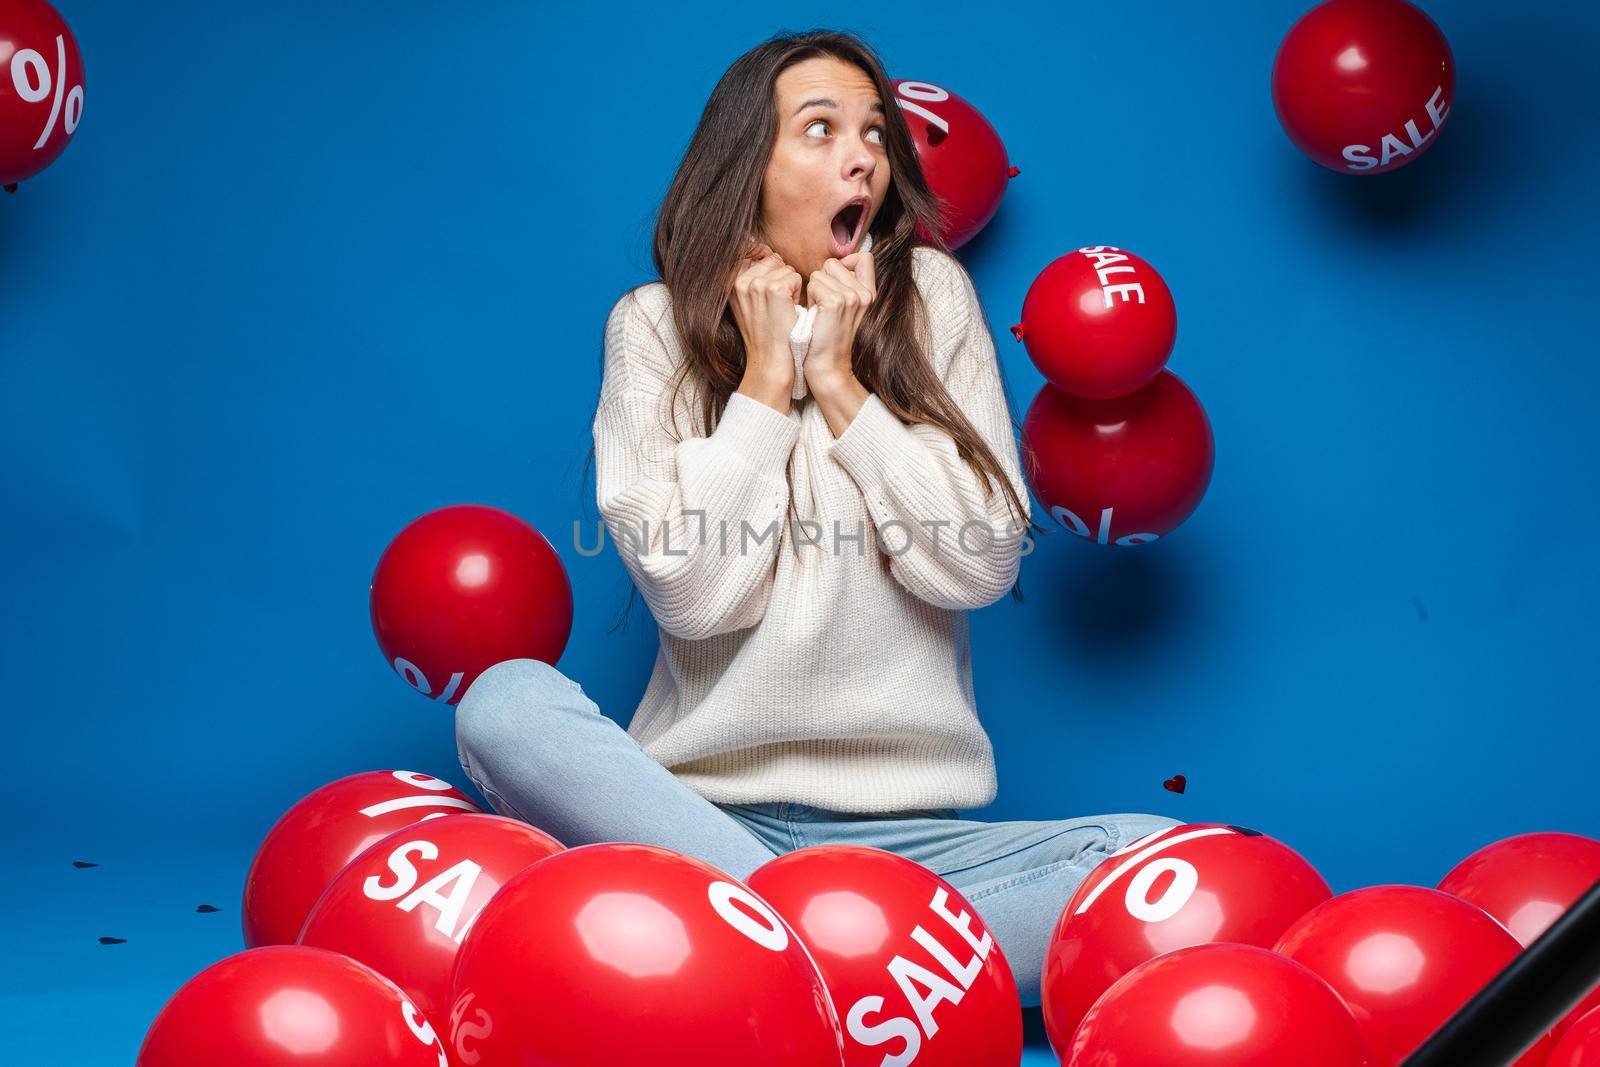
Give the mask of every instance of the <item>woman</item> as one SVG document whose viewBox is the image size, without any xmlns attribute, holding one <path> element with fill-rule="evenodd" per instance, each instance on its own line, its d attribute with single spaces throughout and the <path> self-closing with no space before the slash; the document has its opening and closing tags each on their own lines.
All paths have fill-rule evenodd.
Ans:
<svg viewBox="0 0 1600 1067">
<path fill-rule="evenodd" d="M 738 59 L 717 84 L 659 214 L 653 254 L 662 279 L 626 293 L 609 315 L 600 403 L 594 422 L 598 504 L 620 555 L 661 629 L 653 676 L 626 732 L 601 713 L 577 684 L 539 660 L 508 660 L 481 674 L 457 705 L 457 738 L 463 768 L 497 811 L 534 823 L 567 843 L 642 841 L 692 854 L 742 879 L 774 856 L 804 845 L 851 842 L 891 850 L 934 870 L 970 899 L 1008 957 L 1025 1005 L 1038 1004 L 1043 956 L 1052 924 L 1079 881 L 1111 852 L 1175 821 L 1136 813 L 996 824 L 958 818 L 958 809 L 986 806 L 997 792 L 992 750 L 973 703 L 967 615 L 1013 589 L 1031 522 L 1007 400 L 986 318 L 967 273 L 950 254 L 915 239 L 917 222 L 937 234 L 938 214 L 889 82 L 871 48 L 848 34 L 779 35 Z"/>
</svg>

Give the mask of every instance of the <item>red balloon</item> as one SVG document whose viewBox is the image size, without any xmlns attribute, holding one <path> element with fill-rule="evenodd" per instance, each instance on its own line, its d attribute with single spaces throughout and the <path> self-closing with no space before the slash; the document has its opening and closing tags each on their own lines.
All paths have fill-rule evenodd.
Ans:
<svg viewBox="0 0 1600 1067">
<path fill-rule="evenodd" d="M 411 1002 L 443 1028 L 442 1012 L 449 1005 L 451 970 L 461 942 L 483 907 L 504 884 L 523 869 L 563 849 L 558 840 L 526 823 L 496 815 L 463 813 L 430 820 L 394 832 L 364 851 L 341 871 L 316 902 L 300 934 L 299 943 L 339 952 L 374 968 L 400 986 Z"/>
<path fill-rule="evenodd" d="M 923 81 L 894 79 L 896 102 L 903 112 L 916 145 L 921 167 L 930 187 L 940 201 L 947 249 L 955 250 L 967 242 L 985 226 L 997 211 L 1009 179 L 1018 172 L 1010 167 L 1002 140 L 989 122 L 968 101 L 942 87 Z M 916 232 L 923 241 L 932 241 L 931 235 L 919 224 Z"/>
<path fill-rule="evenodd" d="M 240 952 L 208 967 L 184 984 L 154 1019 L 138 1055 L 135 1067 L 194 1067 L 203 1063 L 238 1067 L 450 1067 L 436 1031 L 393 983 L 369 967 L 337 953 L 303 946 L 269 946 Z"/>
<path fill-rule="evenodd" d="M 44 0 L 9 0 L 0 7 L 0 185 L 11 187 L 43 170 L 59 156 L 75 133 L 83 112 L 85 76 L 81 54 L 69 27 L 53 6 Z"/>
<path fill-rule="evenodd" d="M 1053 260 L 1034 280 L 1023 302 L 1022 321 L 1011 329 L 1042 374 L 1058 389 L 1073 396 L 1102 399 L 1127 395 L 1149 383 L 1164 368 L 1176 338 L 1176 311 L 1171 293 L 1160 275 L 1144 260 L 1114 246 L 1087 246 Z"/>
<path fill-rule="evenodd" d="M 1331 897 L 1331 889 L 1317 871 L 1293 849 L 1252 829 L 1215 824 L 1192 824 L 1164 829 L 1123 847 L 1102 862 L 1080 884 L 1058 917 L 1046 953 L 1042 982 L 1042 1014 L 1052 1045 L 1060 1054 L 1095 1000 L 1135 967 L 1159 955 L 1195 945 L 1224 941 L 1267 948 L 1299 917 Z"/>
<path fill-rule="evenodd" d="M 1103 544 L 1127 546 L 1149 543 L 1172 531 L 1195 510 L 1210 483 L 1215 449 L 1209 421 L 1194 394 L 1170 371 L 1164 370 L 1152 382 L 1129 396 L 1100 401 L 1073 397 L 1047 384 L 1038 392 L 1024 419 L 1022 434 L 1034 490 L 1058 521 L 1078 536 Z"/>
<path fill-rule="evenodd" d="M 1593 1010 L 1581 1017 L 1579 1021 L 1570 1027 L 1556 1045 L 1545 1067 L 1593 1067 L 1600 1062 L 1600 1010 Z"/>
<path fill-rule="evenodd" d="M 445 781 L 409 771 L 371 771 L 346 777 L 317 789 L 294 804 L 269 831 L 257 851 L 246 879 L 241 910 L 245 945 L 252 947 L 294 943 L 317 898 L 346 864 L 386 835 L 420 820 L 463 811 L 480 811 L 477 805 Z"/>
<path fill-rule="evenodd" d="M 1600 879 L 1600 841 L 1580 835 L 1543 831 L 1510 837 L 1482 848 L 1458 864 L 1438 885 L 1438 889 L 1478 906 L 1503 924 L 1524 948 L 1528 946 Z M 1600 1004 L 1599 985 L 1552 1030 L 1558 1038 L 1588 1012 Z"/>
<path fill-rule="evenodd" d="M 1150 959 L 1121 978 L 1091 1008 L 1071 1043 L 1069 1067 L 1369 1067 L 1371 1052 L 1351 1012 L 1327 984 L 1304 967 L 1260 947 L 1220 942 L 1186 948 Z"/>
<path fill-rule="evenodd" d="M 801 848 L 768 862 L 752 874 L 747 884 L 789 922 L 819 966 L 844 1029 L 846 1067 L 880 1067 L 885 1062 L 915 1063 L 917 1067 L 1015 1067 L 1023 1054 L 1021 1007 L 1011 968 L 973 907 L 941 878 L 909 859 L 872 847 L 830 845 Z"/>
<path fill-rule="evenodd" d="M 824 982 L 802 944 L 778 915 L 748 888 L 706 863 L 664 848 L 639 844 L 592 844 L 563 851 L 511 878 L 479 916 L 456 957 L 448 1046 L 461 1063 L 482 1067 L 613 1067 L 620 1064 L 648 1064 L 652 1067 L 842 1067 L 842 1039 Z"/>
<path fill-rule="evenodd" d="M 1521 951 L 1515 939 L 1487 913 L 1452 896 L 1427 888 L 1405 885 L 1381 885 L 1339 895 L 1307 913 L 1286 932 L 1275 947 L 1278 952 L 1307 966 L 1331 985 L 1350 1006 L 1374 1050 L 1376 1067 L 1390 1067 L 1404 1059 Z M 1552 1043 L 1547 1034 L 1513 1067 L 1539 1067 L 1546 1062 Z"/>
<path fill-rule="evenodd" d="M 1474 904 L 1501 922 L 1524 948 L 1530 944 L 1600 879 L 1600 840 L 1569 833 L 1543 832 L 1513 836 L 1488 845 L 1466 858 L 1446 875 L 1436 888 Z"/>
<path fill-rule="evenodd" d="M 1327 0 L 1304 15 L 1291 29 L 1279 49 L 1272 69 L 1272 93 L 1279 120 L 1292 141 L 1316 163 L 1344 173 L 1370 174 L 1393 170 L 1414 160 L 1434 142 L 1449 113 L 1455 90 L 1455 69 L 1449 45 L 1435 23 L 1420 9 L 1404 0 Z"/>
<path fill-rule="evenodd" d="M 1572 1029 L 1587 1015 L 1600 1011 L 1600 985 L 1597 985 L 1550 1031 L 1555 1038 L 1560 1039 Z M 1595 1062 L 1600 1065 L 1600 1058 Z"/>
<path fill-rule="evenodd" d="M 370 587 L 370 613 L 375 635 L 386 660 L 403 679 L 423 694 L 454 705 L 481 672 L 505 659 L 528 658 L 555 664 L 566 646 L 573 620 L 573 598 L 569 579 L 555 549 L 534 527 L 506 511 L 482 505 L 456 505 L 428 512 L 402 529 L 379 559 Z"/>
</svg>

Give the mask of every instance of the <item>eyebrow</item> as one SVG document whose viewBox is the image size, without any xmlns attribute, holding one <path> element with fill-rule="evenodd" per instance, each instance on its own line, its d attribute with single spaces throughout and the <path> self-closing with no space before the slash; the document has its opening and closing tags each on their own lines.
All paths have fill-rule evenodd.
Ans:
<svg viewBox="0 0 1600 1067">
<path fill-rule="evenodd" d="M 840 110 L 839 102 L 830 98 L 814 98 L 804 102 L 796 108 L 791 117 L 796 116 L 808 108 L 814 106 L 822 106 Z M 880 115 L 884 114 L 885 109 L 881 102 L 874 102 L 869 109 Z"/>
</svg>

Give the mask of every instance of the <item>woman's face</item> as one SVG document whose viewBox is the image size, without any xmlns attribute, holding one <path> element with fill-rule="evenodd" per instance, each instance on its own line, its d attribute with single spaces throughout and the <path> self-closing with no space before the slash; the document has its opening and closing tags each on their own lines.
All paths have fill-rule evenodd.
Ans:
<svg viewBox="0 0 1600 1067">
<path fill-rule="evenodd" d="M 758 223 L 760 237 L 806 280 L 830 258 L 841 258 L 857 250 L 883 202 L 891 179 L 885 147 L 887 136 L 883 104 L 870 77 L 858 67 L 832 57 L 814 57 L 787 68 L 776 78 L 777 134 L 763 180 Z"/>
</svg>

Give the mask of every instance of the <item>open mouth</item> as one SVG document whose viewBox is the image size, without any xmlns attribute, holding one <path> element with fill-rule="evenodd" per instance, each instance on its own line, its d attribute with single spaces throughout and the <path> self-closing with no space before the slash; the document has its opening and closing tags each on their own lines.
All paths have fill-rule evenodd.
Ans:
<svg viewBox="0 0 1600 1067">
<path fill-rule="evenodd" d="M 832 252 L 835 258 L 840 258 L 853 252 L 858 245 L 865 227 L 866 211 L 869 202 L 865 197 L 852 200 L 833 216 L 830 225 L 830 231 L 832 242 Z"/>
</svg>

